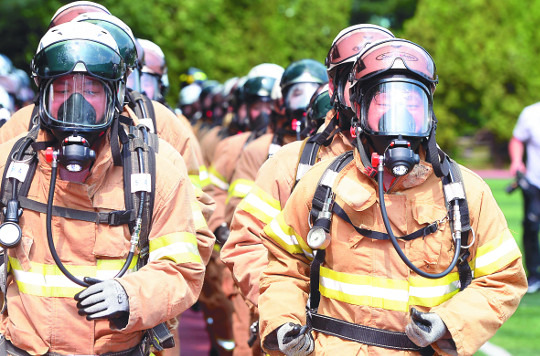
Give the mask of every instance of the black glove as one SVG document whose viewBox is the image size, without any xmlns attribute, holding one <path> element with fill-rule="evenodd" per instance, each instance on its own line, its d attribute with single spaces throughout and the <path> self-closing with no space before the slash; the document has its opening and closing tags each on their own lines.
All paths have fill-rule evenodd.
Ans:
<svg viewBox="0 0 540 356">
<path fill-rule="evenodd" d="M 214 232 L 214 234 L 216 238 L 217 243 L 222 246 L 227 240 L 230 234 L 230 231 L 226 223 L 224 221 Z"/>
<path fill-rule="evenodd" d="M 120 283 L 114 279 L 97 283 L 88 287 L 74 296 L 74 300 L 78 301 L 77 305 L 79 315 L 86 315 L 86 320 L 105 319 L 109 319 L 119 329 L 123 328 L 127 325 L 129 317 L 129 299 L 124 289 Z"/>
</svg>

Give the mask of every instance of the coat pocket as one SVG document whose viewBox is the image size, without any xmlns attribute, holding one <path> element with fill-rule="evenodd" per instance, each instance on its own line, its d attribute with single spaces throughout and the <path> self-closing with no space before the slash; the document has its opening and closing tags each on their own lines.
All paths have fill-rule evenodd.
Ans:
<svg viewBox="0 0 540 356">
<path fill-rule="evenodd" d="M 407 243 L 407 254 L 414 265 L 429 273 L 438 273 L 444 271 L 449 265 L 453 256 L 453 252 L 455 249 L 448 222 L 445 218 L 447 214 L 445 207 L 436 204 L 432 201 L 428 202 L 418 202 L 413 209 L 413 218 L 419 226 L 424 227 L 430 224 L 437 223 L 437 231 L 415 239 Z"/>
</svg>

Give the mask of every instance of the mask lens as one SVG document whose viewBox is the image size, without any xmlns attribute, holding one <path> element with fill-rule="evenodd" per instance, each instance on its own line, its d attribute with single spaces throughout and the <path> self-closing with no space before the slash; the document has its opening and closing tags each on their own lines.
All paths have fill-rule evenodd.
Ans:
<svg viewBox="0 0 540 356">
<path fill-rule="evenodd" d="M 113 96 L 110 88 L 101 81 L 84 74 L 70 74 L 55 79 L 49 83 L 45 91 L 46 105 L 46 114 L 52 119 L 63 126 L 68 127 L 88 127 L 92 128 L 106 126 L 112 118 L 113 102 Z"/>
<path fill-rule="evenodd" d="M 138 92 L 141 92 L 140 79 L 140 73 L 138 69 L 136 69 L 128 76 L 126 86 L 129 88 Z"/>
<path fill-rule="evenodd" d="M 150 99 L 155 100 L 158 98 L 159 88 L 159 78 L 158 76 L 143 72 L 140 79 L 141 91 L 147 95 Z"/>
<path fill-rule="evenodd" d="M 384 82 L 376 85 L 372 88 L 368 90 L 362 102 L 363 111 L 362 118 L 362 127 L 369 132 L 373 134 L 384 135 L 392 135 L 415 136 L 422 137 L 428 135 L 431 128 L 431 104 L 430 97 L 427 92 L 423 87 L 413 83 L 397 81 L 399 82 Z"/>
<path fill-rule="evenodd" d="M 306 110 L 309 104 L 311 98 L 319 86 L 319 84 L 313 83 L 298 83 L 291 86 L 287 92 L 285 99 L 285 105 L 287 109 L 291 111 L 302 110 Z"/>
</svg>

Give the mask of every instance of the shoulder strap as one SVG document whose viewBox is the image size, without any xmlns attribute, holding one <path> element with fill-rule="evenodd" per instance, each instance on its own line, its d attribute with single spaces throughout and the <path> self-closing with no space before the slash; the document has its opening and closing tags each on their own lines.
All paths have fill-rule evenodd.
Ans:
<svg viewBox="0 0 540 356">
<path fill-rule="evenodd" d="M 35 173 L 38 161 L 36 153 L 32 144 L 35 143 L 39 129 L 39 124 L 30 129 L 26 136 L 19 139 L 12 148 L 8 157 L 3 174 L 0 191 L 1 203 L 5 207 L 8 201 L 13 198 L 13 184 L 15 184 L 18 194 L 26 196 L 29 190 L 32 179 Z"/>
<path fill-rule="evenodd" d="M 35 103 L 31 116 L 28 126 L 28 130 L 29 132 L 32 128 L 33 127 L 39 124 L 39 108 L 37 103 Z"/>
<path fill-rule="evenodd" d="M 130 90 L 126 96 L 128 100 L 128 105 L 135 113 L 139 119 L 140 123 L 148 127 L 152 133 L 157 133 L 157 128 L 156 117 L 155 112 L 152 101 L 147 96 L 140 93 L 136 91 Z"/>
<path fill-rule="evenodd" d="M 307 138 L 304 142 L 302 146 L 301 153 L 297 166 L 296 173 L 296 178 L 295 182 L 293 186 L 293 190 L 298 182 L 309 169 L 316 163 L 318 156 L 319 151 L 322 145 L 328 145 L 331 141 L 331 133 L 335 130 L 334 121 L 333 119 L 323 131 L 312 136 Z"/>
<path fill-rule="evenodd" d="M 346 152 L 335 158 L 331 164 L 326 169 L 320 179 L 313 197 L 311 210 L 310 213 L 310 217 L 311 221 L 315 221 L 323 209 L 324 204 L 329 196 L 331 196 L 332 186 L 339 172 L 353 160 L 354 156 L 352 150 Z"/>
</svg>

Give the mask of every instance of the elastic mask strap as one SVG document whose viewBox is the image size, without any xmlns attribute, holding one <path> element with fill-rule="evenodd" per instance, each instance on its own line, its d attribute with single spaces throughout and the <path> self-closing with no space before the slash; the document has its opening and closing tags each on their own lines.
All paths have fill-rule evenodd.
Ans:
<svg viewBox="0 0 540 356">
<path fill-rule="evenodd" d="M 114 165 L 115 166 L 122 166 L 122 160 L 119 142 L 119 124 L 118 119 L 114 119 L 112 123 L 110 141 L 111 145 L 111 149 Z"/>
</svg>

